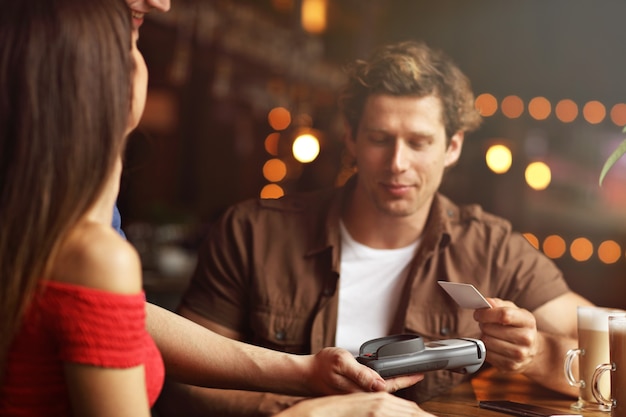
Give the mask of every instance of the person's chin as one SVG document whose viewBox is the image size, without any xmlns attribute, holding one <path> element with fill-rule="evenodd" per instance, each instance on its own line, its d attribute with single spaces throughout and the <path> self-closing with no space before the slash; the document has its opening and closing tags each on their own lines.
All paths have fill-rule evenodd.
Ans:
<svg viewBox="0 0 626 417">
<path fill-rule="evenodd" d="M 408 201 L 400 200 L 396 200 L 394 201 L 388 200 L 378 204 L 379 210 L 386 215 L 392 217 L 403 217 L 411 215 L 414 211 Z"/>
</svg>

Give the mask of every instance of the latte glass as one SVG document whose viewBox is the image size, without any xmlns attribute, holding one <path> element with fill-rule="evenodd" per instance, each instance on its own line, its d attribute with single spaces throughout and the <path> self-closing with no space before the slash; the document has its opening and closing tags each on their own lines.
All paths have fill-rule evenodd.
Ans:
<svg viewBox="0 0 626 417">
<path fill-rule="evenodd" d="M 622 315 L 612 316 L 608 319 L 609 333 L 610 357 L 610 362 L 599 365 L 593 375 L 591 384 L 592 388 L 592 393 L 597 401 L 609 407 L 611 413 L 611 417 L 626 417 L 626 315 Z M 600 391 L 600 383 L 608 378 L 602 376 L 606 371 L 610 371 L 610 395 L 605 395 Z"/>
<path fill-rule="evenodd" d="M 623 310 L 592 306 L 579 306 L 577 310 L 578 330 L 578 348 L 568 351 L 565 360 L 564 367 L 565 375 L 570 385 L 579 387 L 579 396 L 577 401 L 571 405 L 572 409 L 595 411 L 599 410 L 608 411 L 609 407 L 604 403 L 599 401 L 593 396 L 591 388 L 591 379 L 595 370 L 598 365 L 609 362 L 609 347 L 608 320 L 609 316 L 626 312 Z M 610 392 L 609 378 L 604 378 L 599 383 L 598 389 L 603 395 L 608 396 Z M 575 378 L 572 371 L 573 361 L 578 357 L 579 371 L 579 380 Z"/>
</svg>

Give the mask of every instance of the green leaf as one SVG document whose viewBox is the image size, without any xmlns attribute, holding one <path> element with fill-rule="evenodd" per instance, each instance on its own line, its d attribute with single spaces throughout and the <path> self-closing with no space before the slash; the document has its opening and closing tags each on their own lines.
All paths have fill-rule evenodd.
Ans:
<svg viewBox="0 0 626 417">
<path fill-rule="evenodd" d="M 606 161 L 602 169 L 599 180 L 599 185 L 602 186 L 602 183 L 605 177 L 608 172 L 622 155 L 626 154 L 626 139 L 621 142 L 619 146 L 615 149 Z M 624 130 L 626 131 L 626 127 Z"/>
</svg>

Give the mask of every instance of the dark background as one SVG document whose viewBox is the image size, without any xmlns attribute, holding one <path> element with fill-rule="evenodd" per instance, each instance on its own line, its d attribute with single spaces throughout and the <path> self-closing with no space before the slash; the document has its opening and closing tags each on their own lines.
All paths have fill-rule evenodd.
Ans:
<svg viewBox="0 0 626 417">
<path fill-rule="evenodd" d="M 471 80 L 476 94 L 489 93 L 500 99 L 514 94 L 526 101 L 540 95 L 555 103 L 564 98 L 582 104 L 596 99 L 609 108 L 626 100 L 626 55 L 624 22 L 626 3 L 622 0 L 329 0 L 328 27 L 322 35 L 309 35 L 300 28 L 297 0 L 284 9 L 271 0 L 194 1 L 174 0 L 170 14 L 151 15 L 142 28 L 140 44 L 150 70 L 150 91 L 143 123 L 130 139 L 119 204 L 128 237 L 140 244 L 181 247 L 191 258 L 207 226 L 227 206 L 247 198 L 257 197 L 265 183 L 261 167 L 271 156 L 264 150 L 264 138 L 273 131 L 267 120 L 268 110 L 279 105 L 288 108 L 299 122 L 305 114 L 310 125 L 321 132 L 322 151 L 318 159 L 281 184 L 287 193 L 333 185 L 341 167 L 341 123 L 336 110 L 336 93 L 342 81 L 344 64 L 366 55 L 377 45 L 407 39 L 420 39 L 449 53 Z M 569 242 L 578 237 L 588 237 L 596 246 L 610 238 L 626 247 L 626 169 L 621 161 L 601 189 L 597 181 L 603 162 L 625 135 L 608 117 L 600 124 L 589 124 L 580 115 L 573 123 L 560 123 L 553 115 L 542 121 L 533 120 L 526 111 L 519 119 L 509 119 L 498 112 L 467 138 L 461 162 L 446 177 L 442 191 L 459 203 L 479 203 L 487 210 L 510 219 L 517 231 L 534 233 L 540 240 L 555 233 Z M 601 264 L 596 255 L 584 262 L 576 262 L 567 253 L 555 261 L 562 268 L 571 287 L 599 304 L 626 308 L 625 256 L 612 265 Z M 484 154 L 490 143 L 504 142 L 513 150 L 513 165 L 505 175 L 495 175 L 485 165 Z M 544 191 L 533 191 L 524 182 L 524 168 L 533 160 L 544 160 L 552 169 L 552 184 Z M 281 143 L 287 143 L 294 133 L 294 128 L 281 133 Z M 145 261 L 147 268 L 159 269 L 153 256 Z M 186 276 L 188 268 L 178 273 Z"/>
</svg>

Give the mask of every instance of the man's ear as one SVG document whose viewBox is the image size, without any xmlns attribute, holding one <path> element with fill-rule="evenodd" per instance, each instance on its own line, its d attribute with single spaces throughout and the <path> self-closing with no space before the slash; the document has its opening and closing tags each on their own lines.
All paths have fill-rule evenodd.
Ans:
<svg viewBox="0 0 626 417">
<path fill-rule="evenodd" d="M 460 157 L 464 140 L 464 132 L 460 131 L 453 135 L 448 146 L 446 150 L 445 167 L 449 167 L 453 165 L 457 162 Z"/>
</svg>

